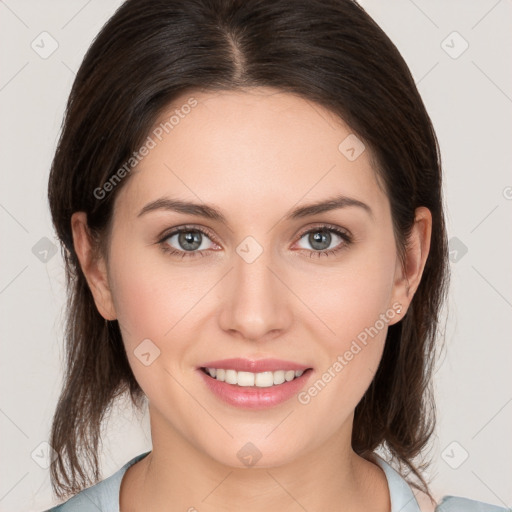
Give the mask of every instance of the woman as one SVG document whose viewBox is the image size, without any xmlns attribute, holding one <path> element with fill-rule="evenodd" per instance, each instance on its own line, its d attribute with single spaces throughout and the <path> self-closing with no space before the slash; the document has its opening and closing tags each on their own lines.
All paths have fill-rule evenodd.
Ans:
<svg viewBox="0 0 512 512">
<path fill-rule="evenodd" d="M 330 510 L 413 512 L 437 507 L 418 464 L 436 425 L 430 385 L 439 335 L 438 320 L 448 283 L 447 246 L 442 199 L 441 167 L 436 136 L 408 68 L 393 44 L 362 8 L 350 0 L 127 0 L 106 24 L 87 53 L 71 91 L 63 130 L 49 180 L 49 200 L 55 228 L 65 250 L 70 296 L 67 333 L 68 364 L 64 386 L 54 418 L 50 443 L 57 455 L 51 467 L 53 487 L 60 498 L 77 495 L 53 510 L 190 510 Z M 137 408 L 148 402 L 153 449 L 129 461 L 111 477 L 98 483 L 98 444 L 103 416 L 123 392 L 128 392 Z M 436 510 L 505 510 L 462 498 L 446 497 Z"/>
</svg>

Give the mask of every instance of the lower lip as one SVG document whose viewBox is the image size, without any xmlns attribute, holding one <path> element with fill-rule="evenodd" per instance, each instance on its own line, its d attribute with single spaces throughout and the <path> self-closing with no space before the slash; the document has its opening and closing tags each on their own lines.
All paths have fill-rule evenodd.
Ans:
<svg viewBox="0 0 512 512">
<path fill-rule="evenodd" d="M 244 387 L 223 382 L 209 376 L 203 370 L 197 369 L 209 389 L 219 398 L 226 403 L 236 407 L 250 409 L 264 409 L 272 407 L 282 403 L 288 400 L 299 392 L 305 385 L 312 371 L 311 369 L 306 370 L 301 376 L 290 381 L 282 384 L 269 387 Z"/>
</svg>

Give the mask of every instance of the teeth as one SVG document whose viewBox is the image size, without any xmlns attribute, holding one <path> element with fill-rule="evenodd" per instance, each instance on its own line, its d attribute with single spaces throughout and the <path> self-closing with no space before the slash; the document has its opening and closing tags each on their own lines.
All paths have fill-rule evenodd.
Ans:
<svg viewBox="0 0 512 512">
<path fill-rule="evenodd" d="M 269 372 L 265 372 L 257 373 L 255 375 L 255 383 L 254 383 L 256 387 L 269 387 L 274 385 L 273 378 L 273 372 L 267 371 Z"/>
<path fill-rule="evenodd" d="M 239 373 L 235 372 L 236 376 L 236 382 L 233 382 L 241 386 L 254 386 L 255 382 L 255 374 L 250 372 L 244 372 L 240 371 Z"/>
<path fill-rule="evenodd" d="M 275 371 L 273 375 L 273 384 L 276 385 L 283 384 L 281 383 L 285 382 L 285 372 L 283 371 Z"/>
<path fill-rule="evenodd" d="M 302 370 L 295 371 L 291 370 L 287 371 L 281 370 L 272 372 L 270 371 L 255 373 L 243 371 L 237 371 L 230 369 L 223 369 L 207 368 L 206 370 L 209 375 L 217 380 L 231 384 L 235 384 L 242 387 L 268 387 L 290 381 L 301 376 L 305 372 Z"/>
<path fill-rule="evenodd" d="M 237 372 L 229 369 L 225 371 L 225 382 L 229 384 L 237 384 Z"/>
</svg>

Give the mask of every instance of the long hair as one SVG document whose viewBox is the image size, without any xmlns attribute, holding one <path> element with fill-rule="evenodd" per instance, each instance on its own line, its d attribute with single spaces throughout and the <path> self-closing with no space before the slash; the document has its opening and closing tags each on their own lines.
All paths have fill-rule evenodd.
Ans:
<svg viewBox="0 0 512 512">
<path fill-rule="evenodd" d="M 377 374 L 355 410 L 352 441 L 354 452 L 364 456 L 383 446 L 397 464 L 411 472 L 418 482 L 411 485 L 430 493 L 416 460 L 427 445 L 435 426 L 435 407 L 432 395 L 432 376 L 438 346 L 439 318 L 448 287 L 447 239 L 443 210 L 441 160 L 435 132 L 410 72 L 396 47 L 362 7 L 352 0 L 126 0 L 103 27 L 85 55 L 70 92 L 61 134 L 49 177 L 48 197 L 54 226 L 62 245 L 69 294 L 66 330 L 66 366 L 64 382 L 52 424 L 50 443 L 58 455 L 51 465 L 52 487 L 59 498 L 74 494 L 99 480 L 98 449 L 102 422 L 118 397 L 127 392 L 136 408 L 141 406 L 144 396 L 130 368 L 117 321 L 106 322 L 98 312 L 74 250 L 70 219 L 75 211 L 86 211 L 89 229 L 104 254 L 116 196 L 130 178 L 128 174 L 110 193 L 100 198 L 97 191 L 114 176 L 146 139 L 149 131 L 169 103 L 185 92 L 231 90 L 257 86 L 271 86 L 324 106 L 344 120 L 371 151 L 375 169 L 389 198 L 396 246 L 402 262 L 416 207 L 425 206 L 431 211 L 433 222 L 430 249 L 421 282 L 404 319 L 388 328 L 383 356 Z"/>
</svg>

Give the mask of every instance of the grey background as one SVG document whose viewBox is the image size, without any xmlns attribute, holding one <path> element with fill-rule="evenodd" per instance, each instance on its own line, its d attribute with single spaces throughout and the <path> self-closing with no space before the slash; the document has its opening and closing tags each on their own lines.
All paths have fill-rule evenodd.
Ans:
<svg viewBox="0 0 512 512">
<path fill-rule="evenodd" d="M 447 349 L 435 376 L 439 421 L 430 451 L 435 462 L 429 473 L 436 498 L 448 493 L 512 507 L 512 461 L 511 310 L 512 306 L 511 235 L 512 178 L 510 174 L 512 134 L 512 40 L 512 0 L 434 1 L 421 0 L 365 1 L 361 2 L 397 46 L 410 66 L 440 139 L 445 177 L 445 198 L 452 259 L 452 284 L 447 313 Z M 47 178 L 69 90 L 82 57 L 98 31 L 121 2 L 117 0 L 8 0 L 0 2 L 0 79 L 1 145 L 0 212 L 1 242 L 0 288 L 1 378 L 0 419 L 1 438 L 0 511 L 40 511 L 53 503 L 50 487 L 46 441 L 61 382 L 63 311 L 65 298 L 63 266 L 50 221 L 46 197 Z M 147 416 L 137 417 L 122 403 L 108 424 L 101 457 L 104 478 L 118 469 L 129 459 L 151 447 Z M 51 50 L 55 40 L 58 46 L 51 55 L 40 55 Z"/>
</svg>

